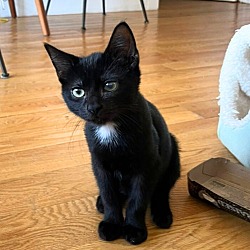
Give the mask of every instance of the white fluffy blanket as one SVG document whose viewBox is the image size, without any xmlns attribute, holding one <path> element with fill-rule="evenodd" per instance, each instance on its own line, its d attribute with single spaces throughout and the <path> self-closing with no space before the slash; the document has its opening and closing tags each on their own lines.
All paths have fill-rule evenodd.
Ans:
<svg viewBox="0 0 250 250">
<path fill-rule="evenodd" d="M 237 30 L 232 38 L 227 49 L 221 70 L 219 82 L 219 89 L 220 95 L 219 97 L 220 113 L 218 131 L 218 136 L 222 142 L 243 165 L 250 167 L 250 25 L 246 25 Z"/>
<path fill-rule="evenodd" d="M 242 126 L 249 122 L 250 122 L 250 57 L 250 25 L 246 25 L 237 30 L 235 34 L 231 40 L 227 49 L 221 70 L 220 79 L 219 78 L 220 86 L 219 84 L 220 98 L 219 102 L 220 108 L 220 116 L 223 122 L 234 127 Z"/>
</svg>

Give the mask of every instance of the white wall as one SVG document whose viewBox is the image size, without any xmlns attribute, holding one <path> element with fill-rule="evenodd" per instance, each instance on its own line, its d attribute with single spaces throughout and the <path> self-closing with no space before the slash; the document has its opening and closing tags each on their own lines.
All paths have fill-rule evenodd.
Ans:
<svg viewBox="0 0 250 250">
<path fill-rule="evenodd" d="M 51 0 L 50 8 L 48 13 L 52 15 L 69 14 L 82 13 L 83 4 L 83 0 Z M 106 11 L 111 12 L 128 11 L 141 10 L 140 0 L 106 0 Z M 34 0 L 15 0 L 16 8 L 18 16 L 28 16 L 37 15 L 37 13 Z M 102 12 L 102 0 L 87 0 L 87 12 L 96 13 Z M 9 17 L 10 15 L 8 1 L 4 0 L 0 0 L 0 17 Z M 159 0 L 144 0 L 146 10 L 154 10 L 158 9 L 159 5 Z M 48 0 L 44 0 L 44 5 L 46 6 Z"/>
</svg>

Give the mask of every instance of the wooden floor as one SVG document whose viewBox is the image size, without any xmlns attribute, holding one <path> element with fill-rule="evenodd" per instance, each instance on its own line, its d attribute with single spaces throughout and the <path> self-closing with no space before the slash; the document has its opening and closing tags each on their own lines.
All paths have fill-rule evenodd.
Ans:
<svg viewBox="0 0 250 250">
<path fill-rule="evenodd" d="M 43 41 L 48 42 L 68 52 L 78 55 L 84 55 L 96 51 L 101 51 L 105 48 L 113 28 L 120 20 L 126 20 L 134 31 L 141 57 L 142 83 L 141 92 L 160 109 L 171 130 L 179 140 L 181 147 L 182 174 L 171 195 L 171 204 L 174 216 L 173 226 L 168 230 L 158 230 L 147 216 L 149 235 L 147 242 L 130 249 L 227 249 L 249 249 L 250 239 L 250 224 L 221 210 L 190 197 L 187 188 L 187 172 L 200 163 L 212 157 L 223 157 L 236 161 L 217 139 L 218 108 L 217 103 L 219 73 L 227 46 L 235 30 L 245 24 L 250 23 L 250 5 L 211 1 L 160 0 L 160 11 L 148 11 L 150 24 L 144 25 L 142 12 L 110 13 L 104 18 L 99 14 L 88 14 L 87 19 L 87 32 L 81 33 L 81 15 L 49 16 L 49 21 L 52 34 L 49 38 L 42 36 L 40 25 L 37 17 L 19 18 L 0 25 L 0 45 L 8 70 L 11 75 L 10 79 L 0 79 L 0 250 L 95 249 L 129 249 L 129 244 L 122 239 L 109 243 L 99 240 L 96 230 L 98 223 L 102 217 L 95 209 L 95 200 L 98 192 L 90 165 L 90 158 L 82 130 L 83 123 L 69 112 L 62 101 L 59 84 L 53 68 L 43 47 Z"/>
</svg>

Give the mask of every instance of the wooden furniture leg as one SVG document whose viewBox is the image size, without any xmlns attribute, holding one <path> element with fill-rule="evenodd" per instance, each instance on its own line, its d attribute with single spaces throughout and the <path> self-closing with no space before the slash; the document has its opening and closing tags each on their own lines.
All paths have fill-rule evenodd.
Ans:
<svg viewBox="0 0 250 250">
<path fill-rule="evenodd" d="M 48 23 L 47 18 L 44 7 L 43 1 L 41 0 L 35 0 L 37 10 L 40 22 L 42 29 L 42 31 L 45 36 L 49 36 L 50 35 L 50 31 Z"/>
<path fill-rule="evenodd" d="M 16 11 L 15 4 L 14 0 L 8 0 L 11 14 L 12 18 L 16 18 L 17 16 Z"/>
</svg>

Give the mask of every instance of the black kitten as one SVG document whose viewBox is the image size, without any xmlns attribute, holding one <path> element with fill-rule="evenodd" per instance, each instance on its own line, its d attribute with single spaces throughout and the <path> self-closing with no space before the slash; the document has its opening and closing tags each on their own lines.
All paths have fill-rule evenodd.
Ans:
<svg viewBox="0 0 250 250">
<path fill-rule="evenodd" d="M 99 187 L 100 195 L 97 200 L 97 209 L 104 214 L 104 219 L 99 225 L 99 236 L 103 239 L 109 241 L 122 237 L 132 244 L 139 244 L 147 239 L 147 230 L 145 222 L 145 216 L 148 205 L 150 204 L 152 217 L 155 224 L 161 228 L 169 228 L 172 223 L 172 215 L 169 205 L 169 193 L 180 174 L 180 167 L 178 147 L 174 137 L 170 134 L 162 117 L 154 105 L 147 101 L 139 92 L 140 75 L 139 64 L 139 56 L 134 37 L 132 32 L 126 22 L 121 22 L 114 30 L 108 45 L 104 53 L 94 53 L 89 56 L 81 58 L 61 51 L 45 43 L 45 47 L 53 63 L 62 86 L 62 94 L 69 109 L 75 114 L 86 121 L 85 132 L 92 160 L 92 167 Z M 126 202 L 126 214 L 124 217 L 122 209 Z"/>
</svg>

